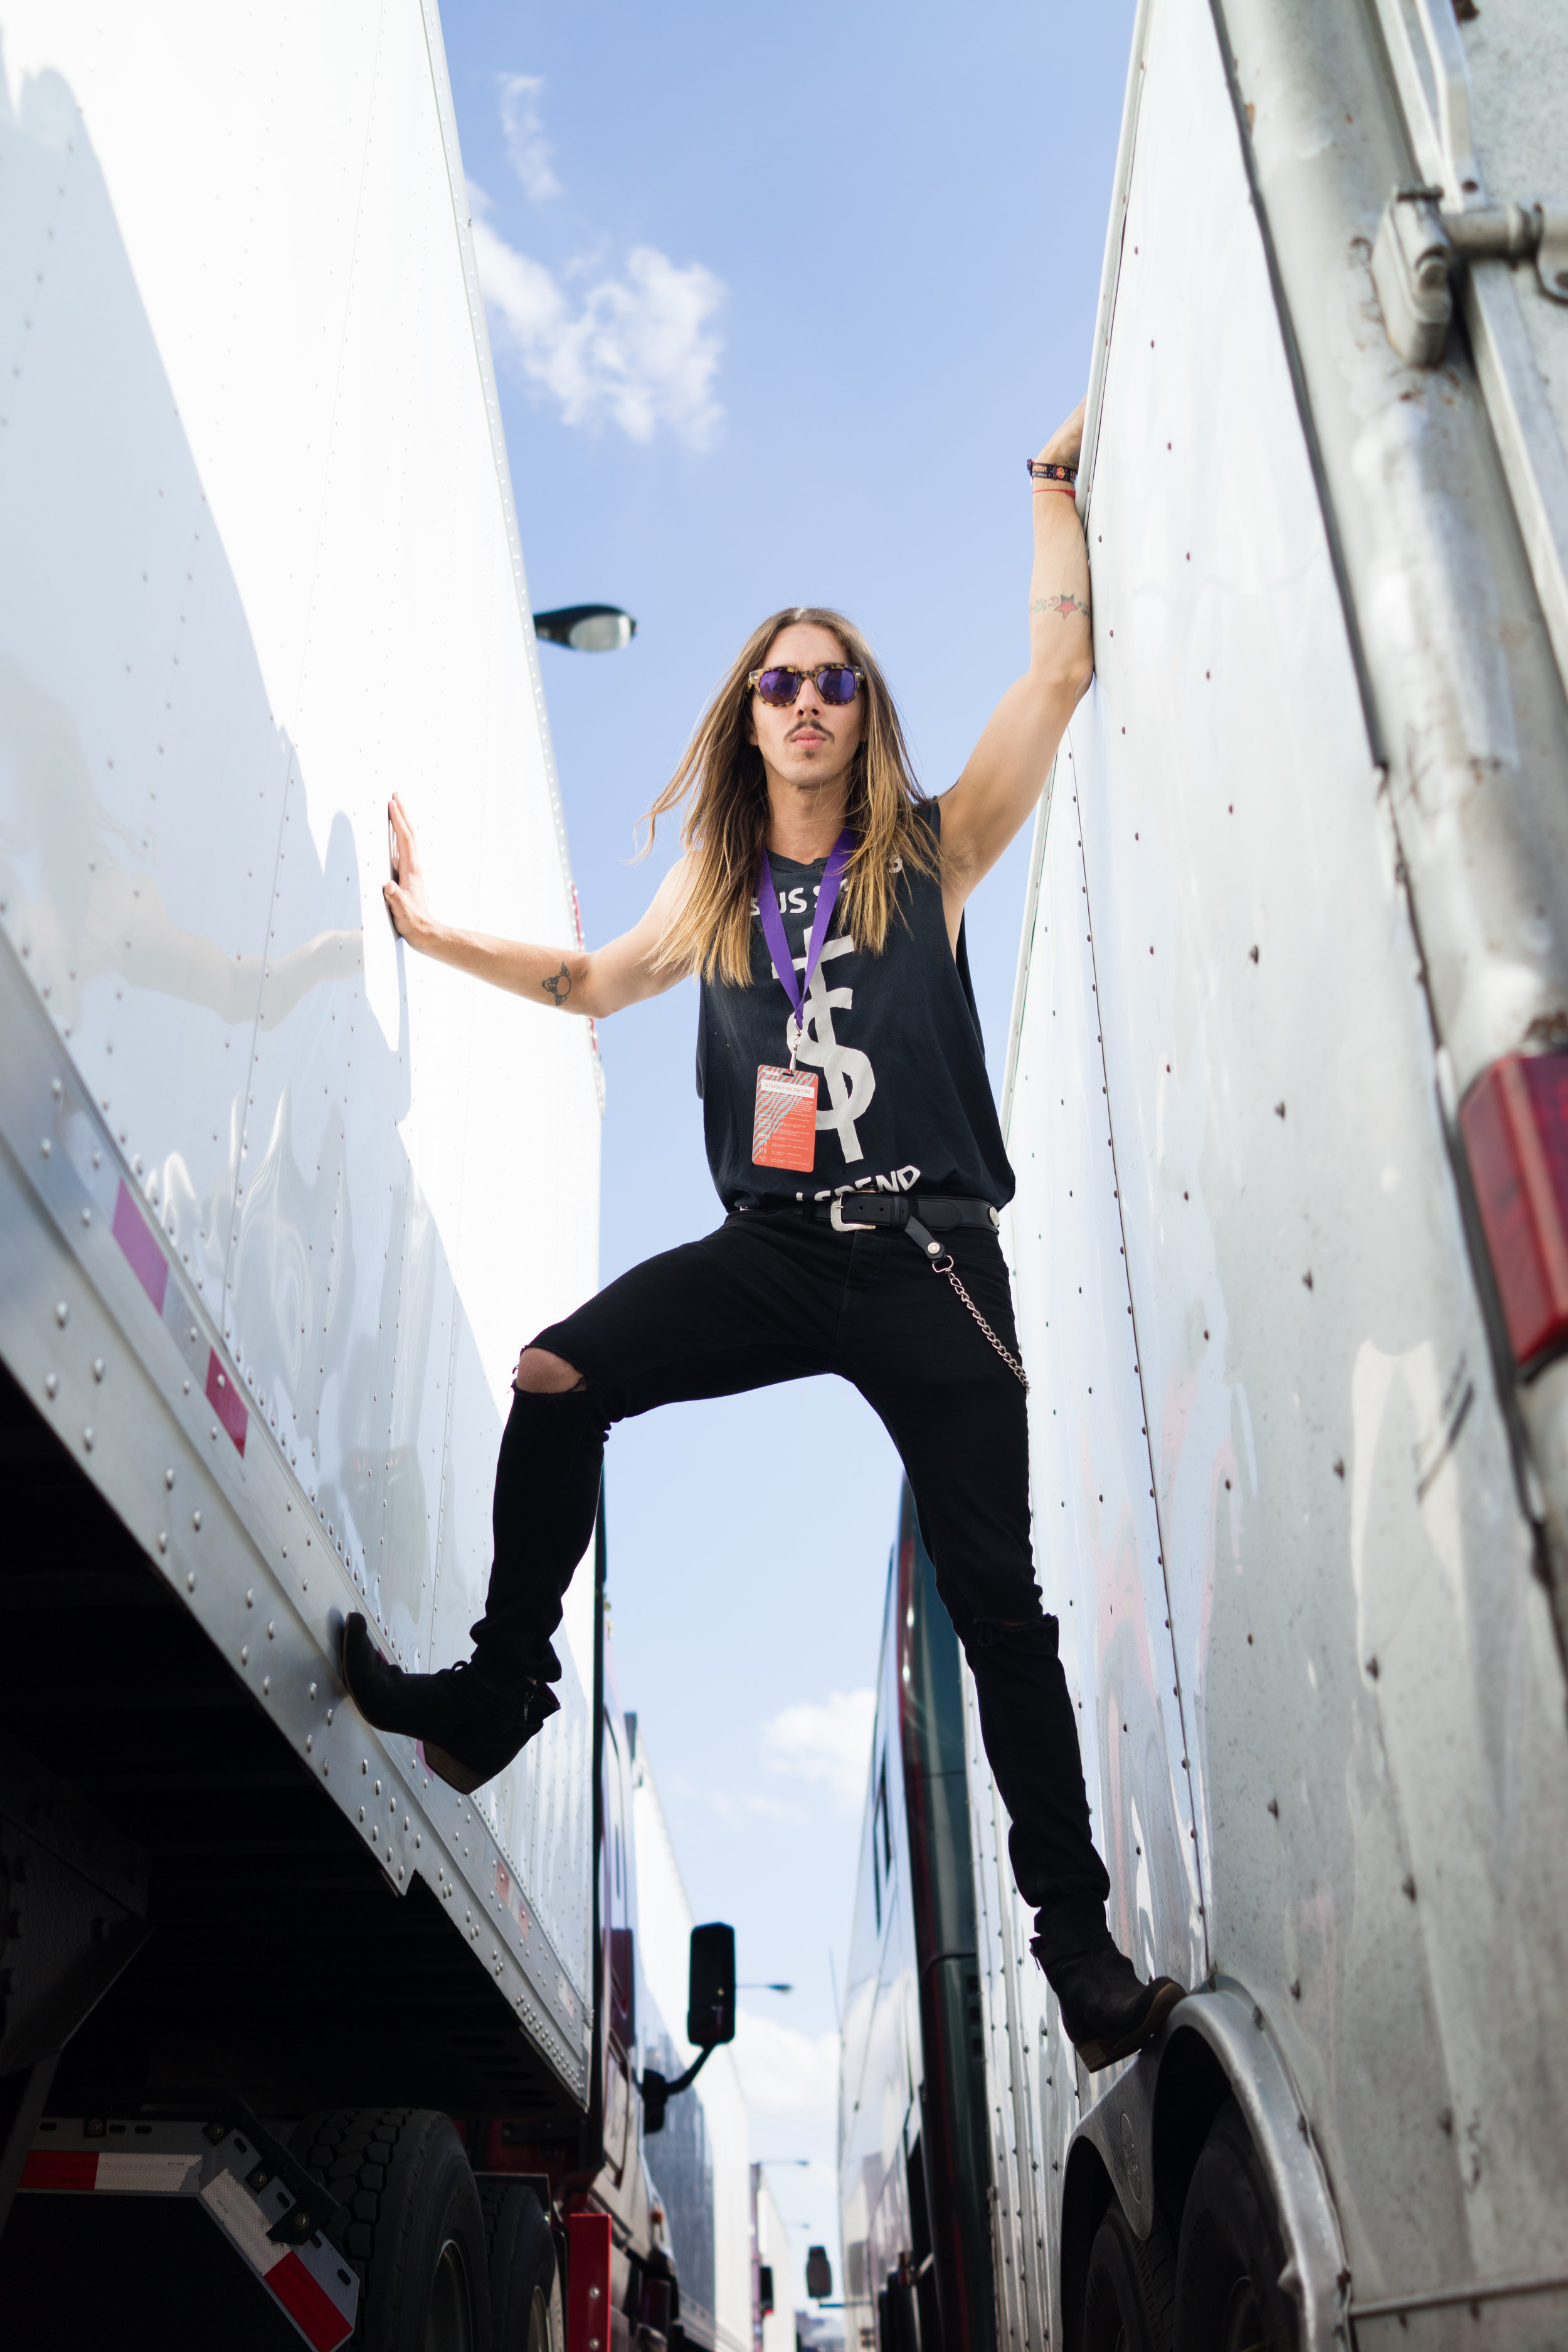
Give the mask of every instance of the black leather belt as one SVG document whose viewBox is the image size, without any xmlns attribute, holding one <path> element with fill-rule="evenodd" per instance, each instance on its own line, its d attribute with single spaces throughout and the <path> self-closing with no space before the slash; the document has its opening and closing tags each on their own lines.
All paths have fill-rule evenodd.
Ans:
<svg viewBox="0 0 1568 2352">
<path fill-rule="evenodd" d="M 830 1200 L 772 1203 L 761 1214 L 796 1214 L 810 1222 L 827 1223 L 837 1232 L 849 1234 L 883 1228 L 906 1234 L 937 1276 L 944 1276 L 992 1349 L 1028 1392 L 1029 1384 L 1023 1364 L 987 1321 L 963 1286 L 951 1254 L 935 1235 L 966 1226 L 998 1234 L 1001 1213 L 988 1202 L 975 1198 L 941 1195 L 911 1196 L 853 1191 Z"/>
<path fill-rule="evenodd" d="M 802 1202 L 798 1212 L 813 1222 L 828 1222 L 835 1231 L 847 1233 L 881 1228 L 905 1232 L 932 1259 L 941 1254 L 941 1244 L 933 1235 L 963 1227 L 983 1229 L 994 1234 L 999 1228 L 1000 1213 L 988 1201 L 953 1196 L 916 1196 L 852 1192 L 837 1196 L 830 1202 Z"/>
</svg>

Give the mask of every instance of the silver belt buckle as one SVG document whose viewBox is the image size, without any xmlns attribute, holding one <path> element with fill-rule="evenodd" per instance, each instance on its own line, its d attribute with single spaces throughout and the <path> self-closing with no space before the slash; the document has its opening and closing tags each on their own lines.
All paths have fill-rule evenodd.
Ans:
<svg viewBox="0 0 1568 2352">
<path fill-rule="evenodd" d="M 834 1197 L 830 1210 L 830 1224 L 835 1231 L 844 1233 L 876 1230 L 875 1224 L 869 1223 L 855 1221 L 846 1222 L 842 1214 L 843 1195 Z"/>
</svg>

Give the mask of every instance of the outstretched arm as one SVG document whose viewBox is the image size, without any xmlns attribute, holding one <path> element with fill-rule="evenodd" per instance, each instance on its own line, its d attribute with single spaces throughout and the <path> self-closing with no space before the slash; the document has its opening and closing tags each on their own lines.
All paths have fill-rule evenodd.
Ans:
<svg viewBox="0 0 1568 2352">
<path fill-rule="evenodd" d="M 1033 493 L 1035 553 L 1029 596 L 1030 656 L 1028 670 L 1008 688 L 994 709 L 962 775 L 942 800 L 942 839 L 944 892 L 950 931 L 954 938 L 964 901 L 1016 834 L 1037 803 L 1070 715 L 1089 683 L 1093 667 L 1087 550 L 1069 485 L 1049 488 L 1036 485 Z M 1039 453 L 1047 462 L 1078 464 L 1085 411 L 1082 403 Z"/>
<path fill-rule="evenodd" d="M 654 970 L 653 956 L 666 926 L 689 885 L 686 859 L 679 861 L 666 877 L 645 916 L 633 929 L 598 950 L 548 948 L 465 930 L 436 920 L 429 911 L 416 835 L 398 796 L 393 795 L 388 812 L 396 845 L 395 878 L 384 886 L 384 894 L 398 935 L 419 951 L 544 1005 L 597 1019 L 671 987 L 684 975 L 677 969 Z"/>
</svg>

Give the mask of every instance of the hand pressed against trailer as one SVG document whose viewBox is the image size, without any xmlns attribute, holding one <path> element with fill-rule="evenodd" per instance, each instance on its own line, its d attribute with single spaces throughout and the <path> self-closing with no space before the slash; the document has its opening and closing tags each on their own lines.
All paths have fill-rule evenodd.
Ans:
<svg viewBox="0 0 1568 2352">
<path fill-rule="evenodd" d="M 1074 1715 L 1031 1556 L 1026 1392 L 997 1224 L 1015 1187 L 984 1062 L 963 929 L 965 903 L 1034 809 L 1064 730 L 1092 674 L 1087 553 L 1072 496 L 1081 407 L 1030 464 L 1035 543 L 1027 667 L 995 706 L 957 782 L 933 801 L 914 782 L 896 709 L 869 646 L 842 614 L 803 606 L 771 616 L 742 646 L 649 821 L 682 809 L 682 851 L 634 929 L 599 950 L 533 945 L 464 931 L 431 915 L 414 830 L 399 799 L 390 806 L 397 864 L 385 898 L 398 933 L 415 948 L 554 1010 L 602 1018 L 694 974 L 700 980 L 698 1060 L 707 1154 L 726 1216 L 714 1234 L 637 1266 L 522 1349 L 497 1473 L 491 1582 L 470 1661 L 430 1675 L 407 1675 L 380 1658 L 359 1615 L 344 1633 L 344 1678 L 370 1721 L 422 1737 L 431 1767 L 463 1790 L 493 1778 L 554 1711 L 563 1595 L 592 1538 L 608 1428 L 631 1413 L 825 1371 L 850 1380 L 882 1418 L 904 1460 L 941 1591 L 973 1669 L 985 1748 L 1013 1823 L 1009 1850 L 1019 1890 L 1038 1913 L 1035 1947 L 1086 2063 L 1100 2067 L 1142 2045 L 1182 1992 L 1166 1979 L 1143 1985 L 1106 1930 L 1107 1876 L 1092 1843 Z"/>
</svg>

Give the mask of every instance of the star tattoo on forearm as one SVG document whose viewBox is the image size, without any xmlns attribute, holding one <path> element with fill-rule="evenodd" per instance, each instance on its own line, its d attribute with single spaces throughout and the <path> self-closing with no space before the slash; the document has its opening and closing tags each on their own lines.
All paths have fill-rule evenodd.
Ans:
<svg viewBox="0 0 1568 2352">
<path fill-rule="evenodd" d="M 541 983 L 542 990 L 551 995 L 558 1009 L 564 1009 L 566 1000 L 571 993 L 572 982 L 566 964 L 563 960 L 557 974 L 546 977 Z"/>
<path fill-rule="evenodd" d="M 1051 597 L 1035 599 L 1031 605 L 1031 612 L 1054 612 L 1065 620 L 1076 613 L 1087 619 L 1090 616 L 1088 600 L 1080 600 L 1071 593 L 1064 593 Z"/>
</svg>

